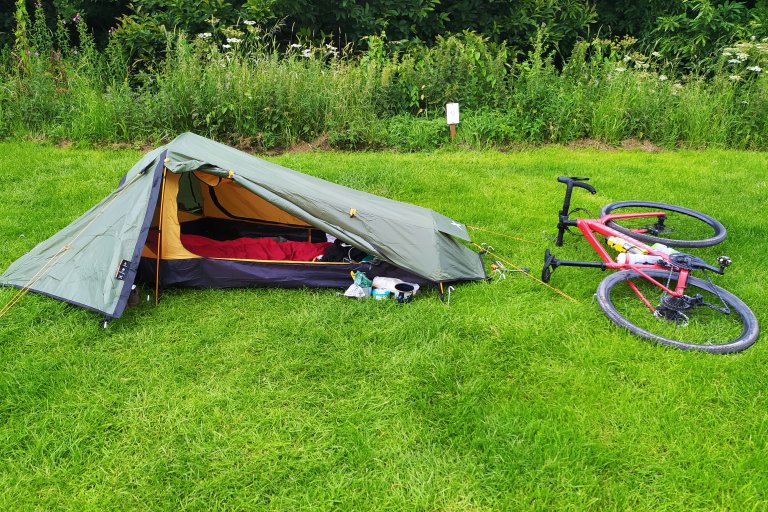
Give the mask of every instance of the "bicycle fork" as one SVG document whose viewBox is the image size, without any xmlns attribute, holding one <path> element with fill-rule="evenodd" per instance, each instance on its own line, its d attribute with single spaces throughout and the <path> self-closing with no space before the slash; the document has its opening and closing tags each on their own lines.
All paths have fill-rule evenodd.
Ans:
<svg viewBox="0 0 768 512">
<path fill-rule="evenodd" d="M 544 258 L 544 264 L 541 278 L 544 283 L 549 283 L 551 276 L 555 269 L 561 266 L 596 268 L 604 271 L 607 267 L 605 262 L 573 261 L 575 260 L 559 260 L 546 248 Z"/>
</svg>

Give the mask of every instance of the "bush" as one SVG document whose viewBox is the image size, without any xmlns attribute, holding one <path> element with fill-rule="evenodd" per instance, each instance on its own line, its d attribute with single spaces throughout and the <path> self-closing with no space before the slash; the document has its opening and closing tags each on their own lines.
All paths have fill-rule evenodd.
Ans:
<svg viewBox="0 0 768 512">
<path fill-rule="evenodd" d="M 17 17 L 22 21 L 14 50 L 0 50 L 0 137 L 33 135 L 95 143 L 163 141 L 186 130 L 261 150 L 290 147 L 298 142 L 324 141 L 338 148 L 392 147 L 408 152 L 450 145 L 443 104 L 455 100 L 462 105 L 462 121 L 455 144 L 480 148 L 520 143 L 567 142 L 588 136 L 614 145 L 628 138 L 646 139 L 663 146 L 765 148 L 768 144 L 768 83 L 764 73 L 768 63 L 768 41 L 749 38 L 725 47 L 707 74 L 693 74 L 659 52 L 643 53 L 634 38 L 580 41 L 561 66 L 543 28 L 535 35 L 531 51 L 518 61 L 504 44 L 495 44 L 471 31 L 439 39 L 433 47 L 389 42 L 382 36 L 368 38 L 369 50 L 358 57 L 332 43 L 280 46 L 269 33 L 252 24 L 221 26 L 219 36 L 165 32 L 159 59 L 135 61 L 123 38 L 115 35 L 101 51 L 82 20 L 76 22 L 73 40 L 67 26 L 60 23 L 55 33 L 39 22 L 40 8 L 30 20 L 20 2 Z"/>
</svg>

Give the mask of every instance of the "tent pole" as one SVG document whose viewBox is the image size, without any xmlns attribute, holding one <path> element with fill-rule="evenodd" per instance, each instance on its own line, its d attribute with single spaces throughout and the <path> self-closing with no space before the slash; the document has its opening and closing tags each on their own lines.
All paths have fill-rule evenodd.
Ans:
<svg viewBox="0 0 768 512">
<path fill-rule="evenodd" d="M 158 305 L 159 301 L 159 286 L 160 264 L 161 260 L 163 224 L 165 190 L 167 169 L 164 165 L 163 172 L 161 193 L 160 212 L 158 222 L 158 241 L 157 246 L 156 269 L 155 292 L 155 305 Z"/>
</svg>

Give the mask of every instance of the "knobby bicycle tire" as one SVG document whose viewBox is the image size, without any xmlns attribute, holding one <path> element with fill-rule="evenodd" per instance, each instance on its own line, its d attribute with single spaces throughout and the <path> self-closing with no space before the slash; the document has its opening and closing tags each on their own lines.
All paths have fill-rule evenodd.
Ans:
<svg viewBox="0 0 768 512">
<path fill-rule="evenodd" d="M 686 238 L 680 239 L 672 238 L 639 232 L 614 221 L 610 221 L 606 223 L 609 227 L 647 244 L 660 243 L 671 247 L 688 248 L 698 248 L 712 246 L 722 242 L 726 237 L 726 229 L 719 221 L 701 212 L 680 206 L 657 202 L 635 201 L 618 201 L 605 206 L 601 209 L 600 217 L 613 213 L 617 213 L 616 210 L 627 209 L 627 213 L 632 213 L 632 209 L 643 208 L 661 211 L 665 211 L 691 218 L 710 227 L 701 238 L 690 239 Z M 666 226 L 674 232 L 675 226 Z M 639 219 L 631 219 L 636 221 Z"/>
<path fill-rule="evenodd" d="M 731 310 L 730 314 L 739 316 L 728 317 L 723 313 L 714 312 L 705 306 L 700 306 L 689 313 L 694 318 L 697 311 L 733 324 L 734 329 L 742 328 L 740 334 L 733 339 L 720 340 L 709 343 L 700 343 L 675 339 L 652 332 L 648 329 L 637 325 L 625 317 L 626 313 L 620 312 L 614 302 L 625 300 L 629 303 L 630 298 L 620 299 L 619 295 L 633 296 L 637 308 L 644 309 L 645 316 L 640 318 L 640 309 L 632 316 L 643 319 L 644 327 L 653 326 L 657 331 L 673 329 L 682 336 L 683 331 L 676 330 L 689 328 L 672 326 L 670 320 L 655 317 L 633 292 L 624 290 L 614 293 L 616 286 L 630 279 L 636 279 L 635 284 L 648 283 L 660 292 L 660 290 L 634 271 L 627 270 L 614 273 L 603 280 L 598 287 L 596 297 L 601 308 L 611 321 L 628 330 L 634 335 L 676 348 L 686 350 L 695 350 L 718 354 L 739 352 L 754 344 L 759 334 L 758 322 L 754 314 L 746 304 L 733 294 L 707 281 L 689 276 L 687 280 L 686 294 L 691 295 L 691 288 L 698 292 L 703 292 L 719 296 Z M 676 282 L 677 275 L 664 270 L 652 270 L 645 273 L 663 283 L 669 277 Z M 707 333 L 709 326 L 703 324 L 698 328 Z M 628 284 L 625 288 L 629 290 Z"/>
</svg>

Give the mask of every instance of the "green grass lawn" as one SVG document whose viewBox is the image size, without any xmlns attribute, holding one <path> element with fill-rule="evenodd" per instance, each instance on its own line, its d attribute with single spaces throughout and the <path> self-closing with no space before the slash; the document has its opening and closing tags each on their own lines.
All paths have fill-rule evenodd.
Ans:
<svg viewBox="0 0 768 512">
<path fill-rule="evenodd" d="M 30 293 L 0 321 L 0 510 L 318 510 L 517 510 L 521 509 L 748 510 L 768 508 L 768 349 L 763 339 L 745 352 L 727 357 L 677 351 L 637 339 L 611 324 L 591 298 L 603 274 L 599 270 L 563 268 L 554 273 L 552 284 L 578 300 L 575 304 L 520 273 L 496 284 L 476 283 L 457 286 L 448 307 L 429 291 L 409 305 L 345 300 L 334 290 L 168 290 L 157 307 L 145 301 L 103 331 L 97 315 Z M 696 252 L 710 260 L 725 252 L 735 263 L 717 283 L 741 297 L 766 325 L 768 154 L 720 151 L 647 153 L 547 147 L 510 153 L 449 151 L 425 154 L 311 152 L 273 157 L 278 163 L 346 185 L 432 208 L 487 231 L 474 231 L 475 242 L 488 242 L 506 259 L 539 275 L 544 249 L 550 246 L 564 187 L 554 180 L 559 175 L 591 176 L 598 195 L 577 192 L 574 204 L 596 213 L 602 204 L 626 198 L 680 203 L 716 216 L 730 231 L 723 245 Z M 137 152 L 60 149 L 32 144 L 0 143 L 0 269 L 73 220 L 115 187 L 120 176 L 140 156 Z M 585 240 L 572 236 L 554 254 L 568 259 L 594 257 Z M 16 291 L 0 288 L 1 307 Z"/>
</svg>

